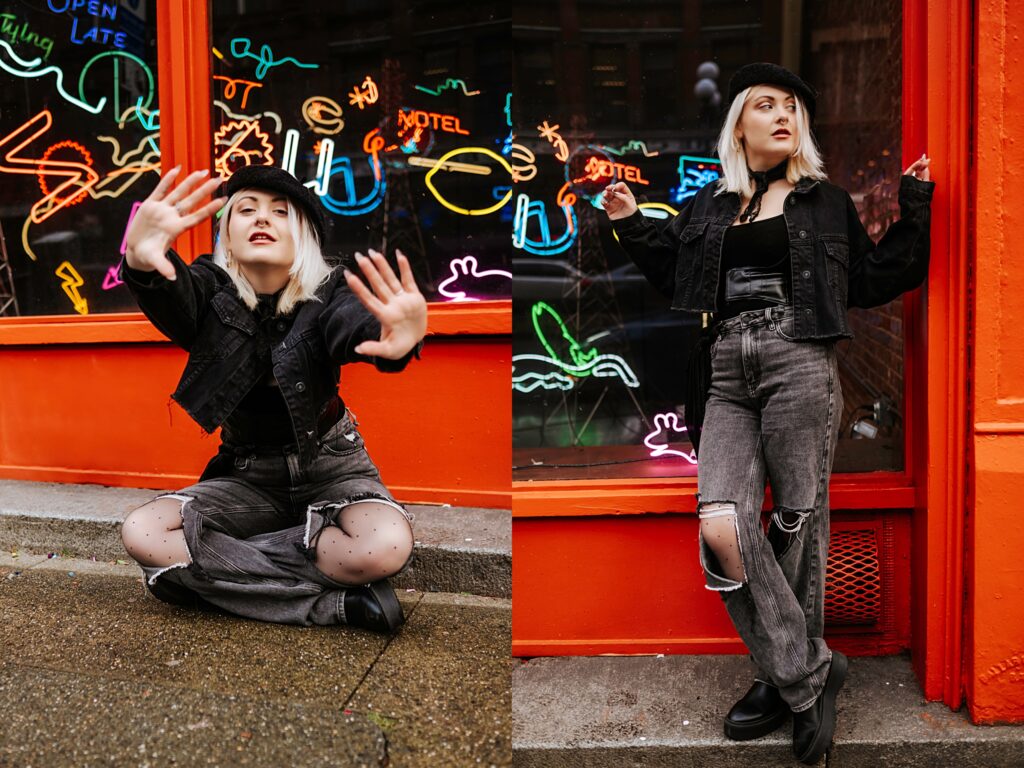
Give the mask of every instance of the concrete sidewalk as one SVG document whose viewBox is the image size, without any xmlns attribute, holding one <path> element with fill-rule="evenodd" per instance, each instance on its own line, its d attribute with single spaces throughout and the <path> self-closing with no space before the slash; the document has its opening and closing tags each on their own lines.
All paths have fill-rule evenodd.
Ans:
<svg viewBox="0 0 1024 768">
<path fill-rule="evenodd" d="M 792 756 L 790 723 L 768 737 L 742 743 L 725 739 L 721 722 L 732 703 L 746 692 L 756 672 L 745 656 L 639 657 L 539 658 L 519 662 L 513 673 L 513 744 L 515 765 L 524 768 L 660 768 L 677 768 L 799 766 Z M 924 702 L 907 657 L 851 658 L 849 676 L 838 700 L 839 717 L 833 749 L 820 763 L 833 768 L 948 768 L 1021 768 L 1024 764 L 1024 726 L 982 727 L 971 725 L 963 712 L 951 712 L 945 705 Z"/>
<path fill-rule="evenodd" d="M 394 638 L 342 627 L 294 627 L 190 611 L 162 603 L 146 594 L 138 567 L 4 553 L 0 565 L 0 766 L 63 768 L 90 766 L 391 766 L 500 766 L 511 765 L 510 600 L 403 590 L 399 595 L 409 621 Z"/>
<path fill-rule="evenodd" d="M 63 552 L 68 556 L 109 561 L 127 558 L 120 540 L 120 525 L 131 510 L 151 500 L 162 492 L 147 489 L 117 488 L 97 485 L 32 482 L 0 479 L 0 550 L 38 553 Z M 511 597 L 511 515 L 509 510 L 417 505 L 408 505 L 417 518 L 414 524 L 416 544 L 411 564 L 394 582 L 397 587 L 431 591 L 464 593 L 506 598 Z"/>
</svg>

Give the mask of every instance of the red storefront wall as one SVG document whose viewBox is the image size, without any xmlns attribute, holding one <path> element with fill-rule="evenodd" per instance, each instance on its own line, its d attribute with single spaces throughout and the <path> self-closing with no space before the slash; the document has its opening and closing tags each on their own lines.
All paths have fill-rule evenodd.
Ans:
<svg viewBox="0 0 1024 768">
<path fill-rule="evenodd" d="M 193 482 L 217 446 L 170 398 L 185 361 L 185 354 L 165 341 L 140 313 L 83 317 L 3 318 L 0 328 L 0 477 L 172 489 Z M 402 374 L 387 376 L 365 366 L 349 366 L 343 371 L 342 394 L 357 416 L 368 446 L 391 490 L 403 501 L 509 508 L 511 308 L 508 300 L 459 305 L 431 304 L 425 353 Z M 206 0 L 157 4 L 163 170 L 181 163 L 186 171 L 211 167 L 209 37 Z M 189 231 L 176 245 L 187 261 L 208 250 L 212 235 L 208 226 Z"/>
<path fill-rule="evenodd" d="M 992 234 L 974 239 L 975 202 L 1001 225 L 1011 206 L 1008 168 L 1024 168 L 1004 162 L 1024 109 L 1008 84 L 1021 63 L 1007 49 L 1024 13 L 995 2 L 905 0 L 903 12 L 903 168 L 924 151 L 932 157 L 932 173 L 938 184 L 933 204 L 932 259 L 928 283 L 905 301 L 907 472 L 834 476 L 831 491 L 835 535 L 850 527 L 880 530 L 878 556 L 885 614 L 872 632 L 833 623 L 826 633 L 837 647 L 858 653 L 885 653 L 908 647 L 926 697 L 958 708 L 966 691 L 973 718 L 979 721 L 1022 720 L 1024 602 L 1019 555 L 1022 526 L 1013 527 L 1013 494 L 1020 495 L 1024 423 L 1023 346 L 1013 334 L 1013 320 L 1023 320 L 1019 300 L 1014 313 L 1008 309 L 1024 271 L 985 244 Z M 518 656 L 570 654 L 742 652 L 718 597 L 704 590 L 696 551 L 695 482 L 682 479 L 663 481 L 513 482 L 514 588 L 513 654 Z M 967 439 L 970 408 L 968 375 L 977 373 L 971 441 Z M 971 305 L 972 263 L 992 265 L 977 276 L 977 301 Z M 975 96 L 979 117 L 988 105 L 998 107 L 998 120 L 974 120 Z M 969 368 L 970 343 L 977 344 L 976 369 Z M 977 125 L 977 167 L 970 140 Z"/>
<path fill-rule="evenodd" d="M 964 676 L 971 717 L 978 722 L 1023 722 L 1024 718 L 1024 527 L 1020 505 L 1024 492 L 1024 306 L 1024 264 L 1021 259 L 1019 214 L 1024 208 L 1021 179 L 1024 174 L 1024 61 L 1019 53 L 1024 26 L 1024 8 L 1021 4 L 978 0 L 975 30 L 975 120 L 972 129 L 976 149 L 971 198 L 974 203 L 973 252 L 973 337 L 972 386 L 968 463 L 972 471 L 967 506 L 969 511 L 967 533 Z"/>
</svg>

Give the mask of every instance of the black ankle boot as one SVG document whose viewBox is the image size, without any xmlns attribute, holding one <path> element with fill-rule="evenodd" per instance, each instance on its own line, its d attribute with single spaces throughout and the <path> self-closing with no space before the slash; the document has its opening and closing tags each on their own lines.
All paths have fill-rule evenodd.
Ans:
<svg viewBox="0 0 1024 768">
<path fill-rule="evenodd" d="M 793 731 L 793 752 L 798 761 L 814 766 L 827 750 L 832 741 L 836 723 L 836 697 L 846 677 L 848 665 L 846 657 L 840 652 L 833 650 L 828 674 L 823 691 L 813 705 L 806 710 L 793 713 L 794 726 Z"/>
<path fill-rule="evenodd" d="M 747 693 L 734 705 L 725 718 L 724 731 L 727 738 L 734 740 L 747 740 L 761 737 L 778 729 L 786 720 L 789 714 L 789 708 L 783 700 L 777 688 L 760 681 L 756 681 Z"/>
<path fill-rule="evenodd" d="M 386 580 L 381 580 L 366 586 L 347 588 L 343 599 L 347 625 L 384 633 L 392 632 L 404 623 L 405 619 L 401 606 L 393 589 Z"/>
</svg>

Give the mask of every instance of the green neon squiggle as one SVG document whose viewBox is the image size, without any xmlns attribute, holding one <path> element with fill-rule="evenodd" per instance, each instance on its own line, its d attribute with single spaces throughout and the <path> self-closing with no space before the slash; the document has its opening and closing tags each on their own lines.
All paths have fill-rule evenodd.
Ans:
<svg viewBox="0 0 1024 768">
<path fill-rule="evenodd" d="M 127 58 L 137 63 L 142 69 L 146 76 L 148 83 L 148 91 L 145 100 L 145 104 L 141 104 L 141 96 L 139 106 L 148 109 L 152 102 L 155 89 L 155 78 L 150 68 L 141 58 L 125 51 L 107 51 L 98 54 L 89 59 L 83 67 L 78 82 L 79 96 L 84 99 L 84 86 L 86 74 L 91 66 L 100 59 L 115 56 Z M 115 120 L 121 113 L 119 98 L 119 88 L 115 88 L 114 95 L 114 110 Z"/>
<path fill-rule="evenodd" d="M 447 89 L 453 89 L 460 88 L 466 96 L 472 96 L 480 94 L 480 89 L 470 92 L 467 85 L 464 80 L 449 78 L 435 90 L 419 85 L 414 86 L 417 90 L 437 96 L 443 91 Z"/>
<path fill-rule="evenodd" d="M 552 307 L 544 302 L 538 302 L 533 305 L 531 312 L 532 320 L 538 339 L 553 360 L 560 360 L 559 356 L 548 341 L 539 324 L 540 317 L 544 314 L 548 314 L 558 326 L 562 336 L 569 346 L 569 354 L 575 367 L 583 367 L 593 360 L 598 354 L 597 348 L 592 347 L 584 352 L 579 343 L 571 334 L 562 319 Z"/>
</svg>

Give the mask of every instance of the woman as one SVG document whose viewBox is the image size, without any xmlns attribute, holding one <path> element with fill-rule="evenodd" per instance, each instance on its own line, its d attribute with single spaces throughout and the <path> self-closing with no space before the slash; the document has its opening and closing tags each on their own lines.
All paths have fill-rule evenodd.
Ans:
<svg viewBox="0 0 1024 768">
<path fill-rule="evenodd" d="M 173 188 L 181 167 L 169 171 L 137 212 L 128 229 L 122 275 L 146 316 L 190 355 L 173 398 L 209 433 L 222 426 L 221 445 L 197 484 L 157 498 L 128 514 L 121 531 L 127 552 L 141 565 L 151 592 L 164 601 L 223 609 L 249 618 L 304 625 L 345 623 L 378 631 L 394 631 L 405 618 L 387 578 L 402 569 L 413 549 L 412 518 L 385 489 L 349 413 L 338 395 L 339 365 L 356 361 L 372 361 L 380 370 L 400 371 L 421 347 L 426 327 L 426 305 L 404 256 L 398 253 L 399 278 L 379 253 L 355 257 L 374 292 L 347 270 L 332 270 L 323 260 L 324 218 L 318 199 L 291 175 L 274 167 L 250 166 L 237 171 L 226 184 L 226 196 L 202 204 L 220 182 L 197 171 Z M 178 236 L 223 209 L 215 253 L 187 265 L 169 248 Z"/>
<path fill-rule="evenodd" d="M 852 336 L 846 318 L 847 306 L 876 307 L 921 284 L 928 270 L 930 200 L 933 190 L 925 154 L 907 169 L 899 187 L 900 216 L 877 245 L 868 237 L 848 193 L 828 182 L 810 129 L 817 94 L 811 86 L 781 66 L 760 62 L 742 67 L 729 82 L 729 109 L 717 144 L 724 177 L 698 191 L 662 232 L 643 217 L 625 183 L 611 184 L 602 201 L 624 248 L 656 287 L 672 298 L 673 309 L 714 313 L 711 377 L 700 444 L 698 483 L 699 551 L 708 589 L 720 591 L 733 623 L 759 669 L 753 687 L 727 714 L 724 733 L 732 739 L 753 739 L 777 729 L 792 711 L 794 755 L 803 762 L 814 765 L 830 745 L 835 727 L 835 699 L 846 675 L 847 660 L 823 641 L 824 583 L 829 534 L 828 484 L 843 405 L 834 343 Z M 766 536 L 760 520 L 767 476 L 775 505 Z"/>
</svg>

